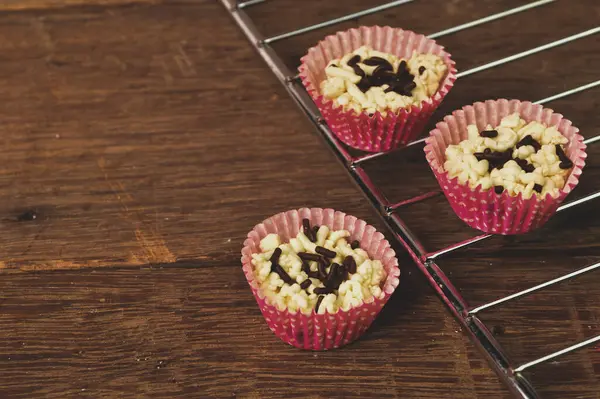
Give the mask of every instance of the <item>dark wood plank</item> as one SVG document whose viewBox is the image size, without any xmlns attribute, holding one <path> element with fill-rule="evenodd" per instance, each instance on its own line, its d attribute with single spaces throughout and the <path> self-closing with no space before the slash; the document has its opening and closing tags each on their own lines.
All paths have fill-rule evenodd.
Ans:
<svg viewBox="0 0 600 399">
<path fill-rule="evenodd" d="M 321 206 L 344 210 L 381 227 L 377 218 L 343 172 L 217 2 L 202 1 L 32 0 L 0 4 L 0 81 L 3 91 L 0 187 L 0 267 L 3 273 L 0 285 L 0 385 L 4 397 L 282 397 L 506 397 L 506 391 L 433 294 L 404 253 L 400 255 L 403 268 L 401 287 L 367 337 L 346 349 L 318 354 L 297 351 L 279 342 L 265 326 L 239 269 L 239 250 L 245 234 L 255 224 L 276 212 L 303 206 Z M 517 239 L 497 238 L 439 261 L 469 302 L 477 305 L 597 261 L 600 226 L 593 205 L 555 217 L 545 229 Z M 519 302 L 516 306 L 481 315 L 490 326 L 503 326 L 506 334 L 498 339 L 513 359 L 523 362 L 599 332 L 598 275 Z M 598 41 L 592 38 L 459 81 L 435 118 L 468 102 L 501 96 L 537 99 L 598 79 Z M 595 0 L 556 4 L 442 39 L 463 70 L 592 27 L 600 10 Z M 283 41 L 275 46 L 293 69 L 304 52 L 324 35 L 358 24 L 390 24 L 429 33 L 525 3 L 520 1 L 417 1 L 380 14 Z M 384 2 L 353 0 L 343 2 L 270 0 L 249 10 L 261 30 L 269 36 Z M 548 398 L 598 397 L 600 369 L 596 352 L 583 351 L 554 367 L 548 365 L 532 370 L 532 379 Z M 365 165 L 391 200 L 400 200 L 437 187 L 418 148 Z M 442 196 L 400 211 L 431 251 L 476 234 L 455 217 Z M 551 104 L 578 124 L 586 138 L 598 134 L 598 89 Z M 582 183 L 570 199 L 598 190 L 598 148 L 592 147 Z M 553 29 L 544 32 L 532 17 Z M 162 269 L 145 269 L 147 265 L 169 265 Z M 113 270 L 105 266 L 129 266 L 134 268 Z"/>
<path fill-rule="evenodd" d="M 149 4 L 158 3 L 160 0 L 4 0 L 0 6 L 0 11 L 25 11 L 38 10 L 61 9 L 73 7 L 88 7 L 127 6 L 139 4 Z"/>
<path fill-rule="evenodd" d="M 7 86 L 6 105 L 0 112 L 5 134 L 2 155 L 6 161 L 0 188 L 3 197 L 1 239 L 7 243 L 0 264 L 7 268 L 49 269 L 124 264 L 168 263 L 178 259 L 231 260 L 248 229 L 275 212 L 303 206 L 335 207 L 364 218 L 373 215 L 315 136 L 278 84 L 252 52 L 220 7 L 207 2 L 201 4 L 118 8 L 73 9 L 8 15 L 0 29 L 6 40 L 0 45 L 5 57 L 3 85 Z M 198 16 L 219 21 L 220 41 L 207 41 L 213 26 L 197 27 Z M 19 215 L 30 210 L 37 211 L 37 220 L 17 222 Z M 214 59 L 223 59 L 217 67 Z"/>
<path fill-rule="evenodd" d="M 437 398 L 441 396 L 459 399 L 484 397 L 507 398 L 506 392 L 448 314 L 424 287 L 421 277 L 414 271 L 403 279 L 399 290 L 376 323 L 362 339 L 342 350 L 318 353 L 298 350 L 279 341 L 266 326 L 239 266 L 179 264 L 174 267 L 151 269 L 109 269 L 15 274 L 5 275 L 0 284 L 0 396 L 8 398 L 54 398 L 77 397 L 110 398 L 149 397 L 236 397 L 245 398 L 318 397 Z"/>
<path fill-rule="evenodd" d="M 327 206 L 346 211 L 377 224 L 377 220 L 279 86 L 260 63 L 221 8 L 213 4 L 179 5 L 105 9 L 84 7 L 10 14 L 0 29 L 5 35 L 5 69 L 27 85 L 15 86 L 2 116 L 7 124 L 3 154 L 8 161 L 3 176 L 2 234 L 4 275 L 0 305 L 3 397 L 131 397 L 139 395 L 157 397 L 255 397 L 359 395 L 436 397 L 451 388 L 454 397 L 504 396 L 506 392 L 414 270 L 406 269 L 403 287 L 367 337 L 346 350 L 322 354 L 299 352 L 278 341 L 266 327 L 245 282 L 238 263 L 241 241 L 253 224 L 278 211 L 303 206 Z M 176 258 L 195 262 L 161 270 L 105 270 L 20 275 L 16 270 L 57 269 L 174 262 Z M 198 26 L 198 15 L 218 21 L 220 41 L 209 41 L 214 25 Z M 282 365 L 299 362 L 301 373 L 290 375 Z M 423 335 L 404 327 L 412 319 L 422 325 Z M 340 378 L 315 372 L 315 360 Z M 35 220 L 17 220 L 29 210 L 37 211 Z M 214 58 L 224 62 L 215 67 Z M 417 313 L 430 315 L 420 320 Z"/>
</svg>

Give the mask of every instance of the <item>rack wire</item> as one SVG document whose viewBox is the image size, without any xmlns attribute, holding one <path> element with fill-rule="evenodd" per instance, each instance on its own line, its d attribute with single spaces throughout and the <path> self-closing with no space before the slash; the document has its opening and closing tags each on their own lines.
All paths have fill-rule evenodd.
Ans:
<svg viewBox="0 0 600 399">
<path fill-rule="evenodd" d="M 245 11 L 249 7 L 264 3 L 270 0 L 249 0 L 237 3 L 232 0 L 221 0 L 231 16 L 272 71 L 314 125 L 322 137 L 378 212 L 396 240 L 404 246 L 440 297 L 467 332 L 472 340 L 477 345 L 499 376 L 517 397 L 531 399 L 540 397 L 523 372 L 541 364 L 553 361 L 557 358 L 600 342 L 600 335 L 570 345 L 560 350 L 518 365 L 512 363 L 485 323 L 479 317 L 479 313 L 582 275 L 600 270 L 600 261 L 572 272 L 473 308 L 460 294 L 439 264 L 440 259 L 447 255 L 492 237 L 490 234 L 482 234 L 433 252 L 428 252 L 398 214 L 397 210 L 410 204 L 428 200 L 442 193 L 438 190 L 425 193 L 397 203 L 389 202 L 380 188 L 375 185 L 361 164 L 404 149 L 357 156 L 352 156 L 335 137 L 322 118 L 314 103 L 299 81 L 298 76 L 286 67 L 271 45 L 276 42 L 403 5 L 417 0 L 396 0 L 381 5 L 267 38 L 262 37 Z M 600 33 L 600 26 L 458 73 L 459 79 Z M 558 0 L 541 0 L 501 12 L 428 35 L 431 38 L 437 38 L 465 30 L 522 12 L 547 5 Z M 600 79 L 536 101 L 537 104 L 545 104 L 587 90 L 600 86 Z M 562 212 L 600 198 L 600 190 L 579 199 L 563 204 L 557 211 Z M 588 146 L 600 141 L 600 134 L 584 141 Z M 409 147 L 423 144 L 425 138 L 408 143 Z"/>
</svg>

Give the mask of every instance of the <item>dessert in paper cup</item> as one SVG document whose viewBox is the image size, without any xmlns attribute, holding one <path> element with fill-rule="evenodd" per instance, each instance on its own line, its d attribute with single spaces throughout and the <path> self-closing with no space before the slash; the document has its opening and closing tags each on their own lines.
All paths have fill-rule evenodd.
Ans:
<svg viewBox="0 0 600 399">
<path fill-rule="evenodd" d="M 454 112 L 437 125 L 426 140 L 425 151 L 427 160 L 441 187 L 456 214 L 468 225 L 487 233 L 510 235 L 526 233 L 543 225 L 556 211 L 565 198 L 577 185 L 585 163 L 586 147 L 578 130 L 571 122 L 552 110 L 529 102 L 502 99 L 476 103 Z"/>
<path fill-rule="evenodd" d="M 242 251 L 242 264 L 245 275 L 268 326 L 282 341 L 299 348 L 313 350 L 327 350 L 340 347 L 356 340 L 366 331 L 399 284 L 400 271 L 395 253 L 382 234 L 364 221 L 331 209 L 305 208 L 280 213 L 262 222 L 249 232 Z"/>
<path fill-rule="evenodd" d="M 370 152 L 388 151 L 411 142 L 423 129 L 431 116 L 453 85 L 456 78 L 455 64 L 442 46 L 422 35 L 396 28 L 375 26 L 352 29 L 328 36 L 314 47 L 300 60 L 299 75 L 303 84 L 313 99 L 331 130 L 343 142 L 351 147 Z"/>
</svg>

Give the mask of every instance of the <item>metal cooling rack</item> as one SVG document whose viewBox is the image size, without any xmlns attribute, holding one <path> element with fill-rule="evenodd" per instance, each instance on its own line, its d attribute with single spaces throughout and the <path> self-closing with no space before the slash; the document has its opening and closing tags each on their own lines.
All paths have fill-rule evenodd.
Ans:
<svg viewBox="0 0 600 399">
<path fill-rule="evenodd" d="M 381 215 L 383 220 L 395 237 L 408 251 L 438 294 L 484 354 L 492 366 L 513 393 L 521 398 L 539 398 L 538 394 L 523 373 L 537 365 L 551 361 L 564 355 L 600 342 L 600 335 L 568 346 L 560 350 L 522 364 L 512 364 L 486 325 L 477 315 L 482 311 L 495 307 L 593 271 L 600 271 L 600 262 L 588 266 L 554 279 L 473 308 L 461 295 L 439 265 L 439 260 L 446 255 L 491 237 L 491 234 L 483 234 L 434 252 L 427 252 L 420 241 L 408 228 L 396 212 L 400 208 L 410 204 L 426 200 L 437 195 L 440 191 L 426 193 L 398 203 L 389 202 L 364 169 L 362 163 L 385 156 L 391 152 L 377 153 L 353 157 L 335 137 L 323 120 L 312 100 L 299 81 L 297 74 L 288 69 L 270 45 L 274 42 L 376 13 L 418 0 L 396 0 L 371 8 L 268 38 L 262 37 L 245 11 L 249 7 L 264 3 L 270 0 L 250 0 L 237 3 L 233 0 L 220 0 L 270 68 L 310 120 L 372 204 Z M 600 33 L 600 26 L 459 73 L 458 79 L 587 37 Z M 558 0 L 540 0 L 428 35 L 431 38 L 438 38 L 532 9 L 543 6 Z M 600 85 L 600 79 L 537 101 L 545 104 Z M 600 198 L 600 190 L 580 199 L 563 204 L 557 211 L 562 212 L 593 200 Z M 600 135 L 584 140 L 587 145 L 600 141 Z M 408 146 L 421 145 L 425 139 L 413 141 Z"/>
</svg>

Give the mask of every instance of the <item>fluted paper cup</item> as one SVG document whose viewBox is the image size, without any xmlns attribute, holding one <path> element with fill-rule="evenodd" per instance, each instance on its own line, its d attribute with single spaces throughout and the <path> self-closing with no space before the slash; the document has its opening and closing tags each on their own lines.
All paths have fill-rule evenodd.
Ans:
<svg viewBox="0 0 600 399">
<path fill-rule="evenodd" d="M 261 311 L 270 329 L 283 341 L 298 348 L 313 350 L 327 350 L 340 347 L 356 340 L 366 331 L 388 300 L 398 285 L 400 272 L 396 256 L 388 241 L 374 227 L 355 217 L 331 209 L 311 208 L 303 208 L 280 213 L 267 219 L 256 226 L 248 234 L 243 246 L 241 259 L 244 273 Z M 334 230 L 347 229 L 351 235 L 349 240 L 359 240 L 362 249 L 366 251 L 371 259 L 381 261 L 387 274 L 383 289 L 384 298 L 372 298 L 361 305 L 344 312 L 341 308 L 335 313 L 318 314 L 313 310 L 309 316 L 301 312 L 281 311 L 267 300 L 255 278 L 254 267 L 251 262 L 253 253 L 261 252 L 259 244 L 262 238 L 271 233 L 277 233 L 283 242 L 287 242 L 299 233 L 304 218 L 309 218 L 311 225 L 325 225 Z"/>
<path fill-rule="evenodd" d="M 433 40 L 419 34 L 397 28 L 375 26 L 355 28 L 328 36 L 316 46 L 309 49 L 307 54 L 300 60 L 299 75 L 303 84 L 314 101 L 328 125 L 337 138 L 351 147 L 369 152 L 388 151 L 413 141 L 422 131 L 433 113 L 453 86 L 456 76 L 455 63 L 444 49 Z M 413 51 L 420 53 L 435 54 L 442 58 L 447 67 L 446 77 L 440 82 L 438 90 L 432 97 L 425 100 L 418 106 L 398 110 L 396 113 L 389 111 L 384 117 L 380 112 L 370 115 L 364 111 L 358 114 L 353 110 L 346 110 L 341 106 L 336 106 L 333 101 L 320 94 L 320 83 L 326 78 L 325 69 L 329 62 L 355 50 L 365 45 L 377 50 L 407 59 L 412 55 Z"/>
<path fill-rule="evenodd" d="M 445 117 L 443 121 L 439 122 L 426 140 L 424 149 L 427 160 L 443 191 L 457 216 L 470 226 L 487 233 L 508 235 L 526 233 L 542 226 L 556 211 L 565 198 L 577 185 L 587 156 L 585 151 L 586 147 L 578 129 L 567 119 L 550 109 L 525 101 L 500 99 L 477 103 L 462 108 Z M 473 190 L 468 183 L 460 184 L 457 177 L 452 179 L 444 169 L 445 151 L 449 145 L 456 144 L 468 138 L 467 125 L 476 124 L 479 130 L 485 129 L 486 125 L 497 126 L 502 118 L 517 112 L 526 122 L 537 121 L 548 126 L 557 126 L 558 131 L 569 140 L 565 147 L 565 152 L 574 164 L 564 186 L 556 198 L 548 194 L 542 198 L 535 195 L 528 199 L 524 199 L 520 192 L 517 196 L 511 196 L 506 190 L 500 195 L 496 194 L 493 189 L 483 190 L 479 186 Z"/>
</svg>

